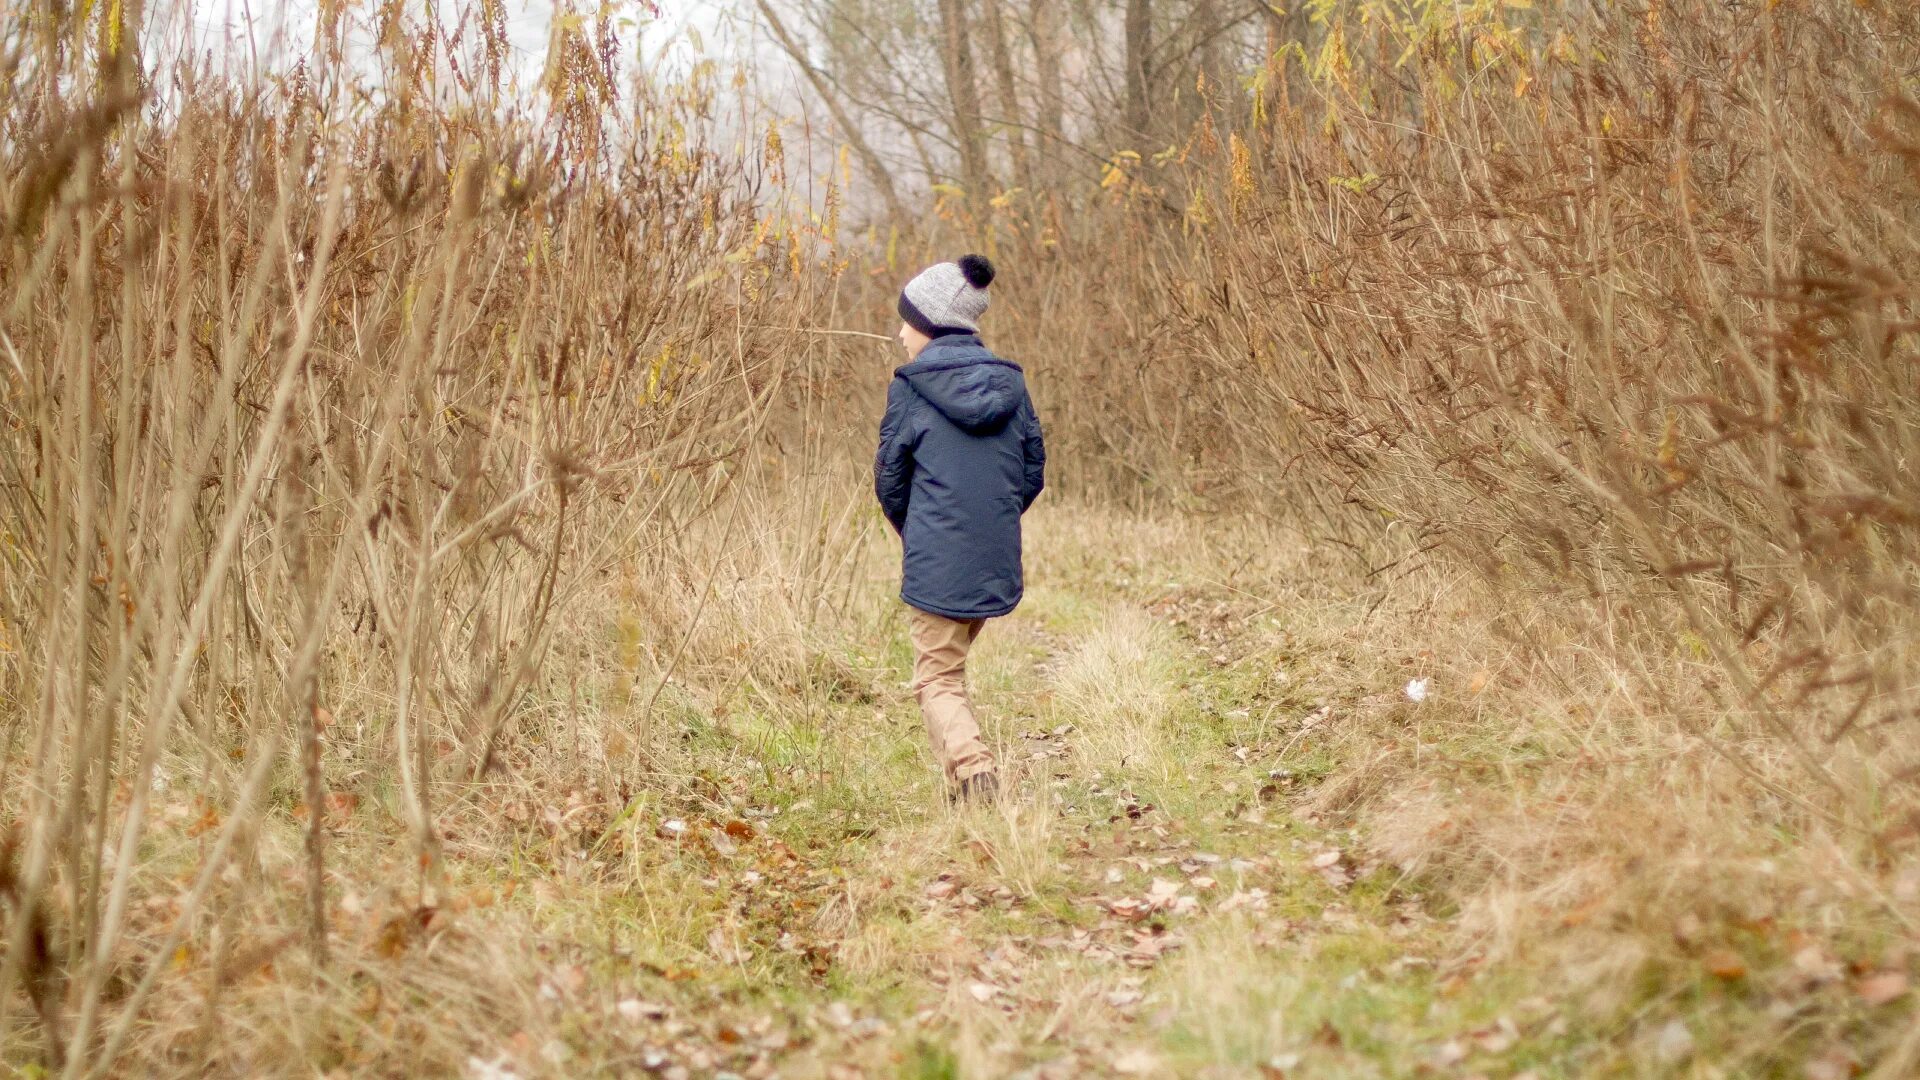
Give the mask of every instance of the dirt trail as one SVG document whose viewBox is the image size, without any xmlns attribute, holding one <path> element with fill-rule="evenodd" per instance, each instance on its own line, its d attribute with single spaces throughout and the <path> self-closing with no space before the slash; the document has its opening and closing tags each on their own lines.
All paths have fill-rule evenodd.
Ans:
<svg viewBox="0 0 1920 1080">
<path fill-rule="evenodd" d="M 709 956 L 731 961 L 740 980 L 725 991 L 659 963 L 648 998 L 633 1005 L 642 1066 L 670 1075 L 895 1076 L 1285 1075 L 1300 1068 L 1371 1071 L 1369 1041 L 1413 1033 L 1374 1034 L 1371 1017 L 1407 1014 L 1445 985 L 1439 932 L 1418 896 L 1306 808 L 1304 779 L 1278 761 L 1285 747 L 1297 751 L 1328 710 L 1269 694 L 1258 643 L 1242 638 L 1246 601 L 1219 590 L 1165 590 L 1149 600 L 1082 582 L 1042 592 L 1017 614 L 992 625 L 973 666 L 976 692 L 1011 792 L 999 809 L 950 809 L 932 783 L 910 694 L 888 682 L 858 734 L 822 747 L 840 781 L 809 795 L 757 786 L 748 804 L 785 807 L 734 830 L 696 829 L 704 880 L 745 882 L 709 936 Z M 670 1001 L 707 996 L 698 1008 Z"/>
</svg>

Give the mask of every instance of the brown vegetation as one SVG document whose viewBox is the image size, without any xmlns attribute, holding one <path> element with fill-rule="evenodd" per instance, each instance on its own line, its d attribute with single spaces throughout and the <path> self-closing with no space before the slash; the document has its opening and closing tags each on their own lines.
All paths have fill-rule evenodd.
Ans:
<svg viewBox="0 0 1920 1080">
<path fill-rule="evenodd" d="M 1920 1062 L 1907 986 L 1920 918 L 1918 624 L 1920 17 L 1900 5 L 1401 5 L 1354 0 L 1237 15 L 1219 5 L 939 3 L 887 25 L 837 2 L 760 6 L 793 57 L 852 149 L 805 205 L 777 125 L 746 152 L 725 151 L 714 68 L 677 87 L 623 88 L 609 18 L 558 22 L 537 111 L 504 104 L 497 18 L 460 45 L 381 6 L 375 78 L 343 65 L 344 13 L 328 6 L 316 52 L 282 80 L 255 85 L 140 62 L 138 5 L 21 17 L 0 40 L 0 721 L 0 1055 L 69 1074 L 477 1067 L 504 1045 L 519 1069 L 630 1072 L 653 1053 L 571 1030 L 595 963 L 668 994 L 711 965 L 740 979 L 699 1002 L 720 1061 L 774 1037 L 732 1017 L 770 997 L 876 985 L 952 1020 L 953 1061 L 904 1036 L 862 1067 L 993 1072 L 1027 1060 L 995 1040 L 1016 967 L 1047 1003 L 1019 1037 L 1044 1049 L 1078 1000 L 1140 996 L 996 954 L 983 992 L 903 909 L 991 934 L 958 883 L 973 874 L 990 911 L 1085 892 L 1158 826 L 1141 791 L 1183 815 L 1149 845 L 1219 818 L 1216 845 L 1304 843 L 1315 861 L 1279 924 L 1323 934 L 1275 943 L 1266 886 L 1236 892 L 1162 984 L 1194 1056 L 1241 1076 L 1300 1050 L 1335 1072 L 1401 1075 L 1415 1059 L 1361 1053 L 1307 975 L 1247 956 L 1428 939 L 1399 959 L 1439 968 L 1381 1007 L 1481 1024 L 1470 1043 L 1543 1047 L 1507 1070 L 1678 1072 L 1699 1040 L 1735 1073 L 1907 1076 Z M 1030 368 L 1056 463 L 1030 620 L 1009 630 L 1034 659 L 994 658 L 1040 748 L 1019 778 L 1032 797 L 985 826 L 929 816 L 896 741 L 884 543 L 862 481 L 888 311 L 906 270 L 976 242 L 1002 263 L 994 341 Z M 943 98 L 888 94 L 891 68 L 854 63 L 919 40 Z M 714 900 L 746 847 L 777 899 Z M 867 1037 L 844 1016 L 817 1025 L 811 1069 Z M 842 234 L 867 201 L 841 186 L 850 157 L 875 193 L 870 243 Z M 1172 900 L 1102 900 L 1094 939 Z M 1558 1022 L 1513 1028 L 1536 994 L 1577 1000 Z M 1277 1003 L 1325 1018 L 1322 1032 L 1266 1024 Z M 1149 934 L 1121 954 L 1146 971 L 1167 944 Z M 1396 683 L 1420 675 L 1439 689 L 1414 709 Z M 1381 925 L 1338 929 L 1349 902 Z M 1091 1037 L 1132 1039 L 1132 1012 Z"/>
</svg>

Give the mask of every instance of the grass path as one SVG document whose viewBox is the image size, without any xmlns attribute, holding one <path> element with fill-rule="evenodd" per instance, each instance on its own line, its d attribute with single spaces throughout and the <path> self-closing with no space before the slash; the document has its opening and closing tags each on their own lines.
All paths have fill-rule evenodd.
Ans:
<svg viewBox="0 0 1920 1080">
<path fill-rule="evenodd" d="M 1446 924 L 1396 871 L 1368 860 L 1357 837 L 1325 824 L 1302 795 L 1326 767 L 1313 734 L 1329 713 L 1316 686 L 1286 672 L 1336 669 L 1255 600 L 1224 586 L 1183 585 L 1152 536 L 1111 562 L 1075 543 L 1045 553 L 1027 604 L 988 628 L 973 661 L 974 691 L 1011 794 L 997 810 L 954 810 L 944 801 L 904 677 L 911 664 L 902 620 L 889 614 L 802 688 L 748 688 L 723 708 L 686 712 L 686 760 L 698 764 L 673 795 L 632 798 L 611 818 L 587 799 L 547 830 L 527 829 L 518 899 L 551 942 L 529 1015 L 548 1017 L 544 1042 L 520 1032 L 468 1064 L 476 1075 L 651 1072 L 672 1076 L 1393 1076 L 1487 1061 L 1503 1076 L 1552 1065 L 1560 1029 L 1547 1002 L 1514 1003 L 1448 955 Z"/>
</svg>

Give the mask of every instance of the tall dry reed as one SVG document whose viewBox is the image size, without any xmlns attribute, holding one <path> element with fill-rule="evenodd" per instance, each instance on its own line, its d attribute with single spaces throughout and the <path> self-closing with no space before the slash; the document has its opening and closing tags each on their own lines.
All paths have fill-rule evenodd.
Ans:
<svg viewBox="0 0 1920 1080">
<path fill-rule="evenodd" d="M 815 302 L 811 243 L 756 196 L 780 160 L 715 152 L 716 72 L 671 89 L 621 85 L 609 18 L 560 20 L 538 105 L 517 105 L 503 93 L 499 22 L 482 18 L 465 44 L 393 3 L 360 17 L 326 5 L 316 53 L 274 82 L 236 82 L 189 60 L 164 71 L 142 62 L 140 7 L 45 12 L 10 23 L 1 44 L 0 152 L 6 177 L 0 295 L 0 715 L 6 731 L 0 888 L 9 936 L 0 968 L 0 1036 L 14 1061 L 32 1044 L 63 1075 L 105 1075 L 144 1036 L 160 986 L 191 985 L 203 996 L 198 1028 L 156 1048 L 180 1067 L 220 1054 L 217 1021 L 229 975 L 304 942 L 302 969 L 326 981 L 336 886 L 329 825 L 364 799 L 391 806 L 408 835 L 410 900 L 423 912 L 444 895 L 443 816 L 513 771 L 557 628 L 623 566 L 662 567 L 691 526 L 722 514 L 734 479 L 758 463 L 817 355 L 781 337 Z M 306 824 L 292 889 L 261 850 L 262 818 L 291 812 Z M 380 43 L 371 73 L 345 59 L 356 28 Z M 188 792 L 187 853 L 155 837 L 176 835 Z"/>
<path fill-rule="evenodd" d="M 1457 746 L 1508 780 L 1439 765 L 1385 713 L 1335 740 L 1347 767 L 1322 806 L 1376 811 L 1408 867 L 1444 877 L 1511 942 L 1541 943 L 1605 910 L 1638 938 L 1600 943 L 1615 959 L 1673 950 L 1679 913 L 1767 909 L 1786 921 L 1911 929 L 1920 918 L 1920 778 L 1915 553 L 1920 537 L 1920 383 L 1916 383 L 1920 186 L 1920 19 L 1900 5 L 1388 5 L 1360 2 L 1319 7 L 1322 49 L 1282 51 L 1218 107 L 1175 166 L 1138 172 L 1144 195 L 1112 194 L 1072 239 L 1082 263 L 1164 268 L 1102 311 L 1101 335 L 1126 325 L 1121 345 L 1069 376 L 1106 389 L 1161 380 L 1155 406 L 1120 410 L 1105 439 L 1131 442 L 1154 488 L 1291 520 L 1318 541 L 1353 551 L 1361 593 L 1422 592 L 1443 630 L 1425 645 L 1458 697 Z M 1884 1075 L 1914 1064 L 1920 1045 L 1901 1044 Z M 1516 659 L 1488 672 L 1486 634 Z"/>
</svg>

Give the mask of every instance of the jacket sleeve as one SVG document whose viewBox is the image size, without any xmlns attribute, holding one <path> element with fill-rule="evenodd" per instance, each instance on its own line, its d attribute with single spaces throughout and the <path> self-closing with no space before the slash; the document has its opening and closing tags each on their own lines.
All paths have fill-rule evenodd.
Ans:
<svg viewBox="0 0 1920 1080">
<path fill-rule="evenodd" d="M 1022 448 L 1024 472 L 1022 487 L 1022 512 L 1029 508 L 1043 490 L 1046 459 L 1042 428 L 1030 400 L 1023 407 L 1023 421 Z"/>
<path fill-rule="evenodd" d="M 875 492 L 885 515 L 897 532 L 903 530 L 906 522 L 914 468 L 913 453 L 915 439 L 909 415 L 913 391 L 897 377 L 890 385 L 886 410 L 881 423 L 874 472 Z"/>
</svg>

